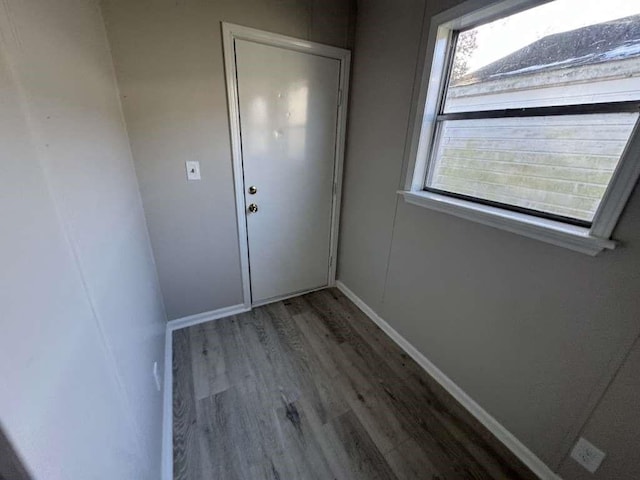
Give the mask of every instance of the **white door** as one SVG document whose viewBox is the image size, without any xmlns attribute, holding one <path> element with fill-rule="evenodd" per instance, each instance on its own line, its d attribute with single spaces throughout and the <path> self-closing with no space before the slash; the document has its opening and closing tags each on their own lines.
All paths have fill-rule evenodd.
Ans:
<svg viewBox="0 0 640 480">
<path fill-rule="evenodd" d="M 245 199 L 252 304 L 328 285 L 329 281 L 332 213 L 340 72 L 340 60 L 245 40 L 235 39 L 235 47 Z"/>
</svg>

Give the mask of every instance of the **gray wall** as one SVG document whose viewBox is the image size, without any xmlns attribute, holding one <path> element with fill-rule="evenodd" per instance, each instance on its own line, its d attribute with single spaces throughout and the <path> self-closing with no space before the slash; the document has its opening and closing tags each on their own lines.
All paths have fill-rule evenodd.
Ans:
<svg viewBox="0 0 640 480">
<path fill-rule="evenodd" d="M 638 458 L 638 448 L 640 444 L 640 416 L 638 412 L 638 404 L 640 397 L 640 341 L 637 340 L 627 359 L 602 398 L 581 433 L 587 438 L 593 439 L 593 443 L 608 454 L 595 477 L 581 467 L 571 459 L 566 459 L 560 469 L 560 473 L 563 478 L 580 480 L 599 479 L 640 479 L 640 462 Z"/>
<path fill-rule="evenodd" d="M 152 374 L 153 361 L 158 361 L 162 373 L 165 317 L 104 27 L 98 6 L 93 0 L 4 0 L 0 17 L 0 320 L 0 423 L 36 480 L 101 479 L 158 479 L 160 466 L 162 395 L 156 389 Z"/>
<path fill-rule="evenodd" d="M 394 194 L 400 184 L 414 77 L 417 63 L 423 13 L 429 17 L 454 5 L 456 1 L 388 0 L 362 0 L 358 5 L 339 260 L 339 278 L 493 416 L 554 469 L 558 468 L 640 332 L 640 193 L 636 190 L 613 236 L 622 242 L 620 248 L 595 258 L 405 203 Z M 609 391 L 600 406 L 611 405 L 615 412 L 594 414 L 585 431 L 592 443 L 625 453 L 627 433 L 602 426 L 608 414 L 628 423 L 637 413 L 628 407 L 629 394 Z M 562 470 L 570 479 L 576 470 L 565 464 Z M 636 399 L 640 394 L 638 383 L 633 387 Z M 625 462 L 638 462 L 630 455 Z M 605 468 L 599 478 L 607 478 Z"/>
<path fill-rule="evenodd" d="M 113 53 L 128 129 L 168 317 L 173 319 L 242 303 L 242 293 L 233 184 L 220 23 L 226 21 L 342 47 L 348 45 L 354 8 L 352 1 L 338 0 L 179 0 L 101 0 Z M 184 163 L 187 159 L 201 162 L 202 181 L 186 183 Z"/>
</svg>

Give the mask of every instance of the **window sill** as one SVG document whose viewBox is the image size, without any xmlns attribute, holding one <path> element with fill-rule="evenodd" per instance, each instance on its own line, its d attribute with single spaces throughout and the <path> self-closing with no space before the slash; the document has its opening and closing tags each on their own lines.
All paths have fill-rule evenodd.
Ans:
<svg viewBox="0 0 640 480">
<path fill-rule="evenodd" d="M 405 202 L 448 214 L 532 238 L 593 256 L 605 249 L 614 249 L 616 245 L 615 241 L 592 236 L 587 228 L 565 224 L 556 221 L 544 219 L 530 215 L 500 209 L 425 191 L 399 191 L 398 193 L 404 197 Z"/>
</svg>

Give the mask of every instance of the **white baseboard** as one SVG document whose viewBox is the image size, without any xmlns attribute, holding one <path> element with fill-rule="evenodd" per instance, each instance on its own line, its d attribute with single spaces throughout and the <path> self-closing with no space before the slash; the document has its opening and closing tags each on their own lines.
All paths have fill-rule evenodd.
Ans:
<svg viewBox="0 0 640 480">
<path fill-rule="evenodd" d="M 421 353 L 408 341 L 384 320 L 360 298 L 340 281 L 336 281 L 336 287 L 357 306 L 432 377 L 478 420 L 501 442 L 535 474 L 542 480 L 562 480 L 559 476 L 555 473 L 539 458 L 512 434 Z"/>
<path fill-rule="evenodd" d="M 168 324 L 168 330 L 173 331 L 199 324 L 249 311 L 251 307 L 244 304 L 240 304 L 226 307 L 211 311 L 193 315 L 169 321 Z"/>
<path fill-rule="evenodd" d="M 163 398 L 163 416 L 162 435 L 161 480 L 173 480 L 173 437 L 172 386 L 173 382 L 172 367 L 172 336 L 173 330 L 167 325 L 165 336 L 164 375 Z"/>
</svg>

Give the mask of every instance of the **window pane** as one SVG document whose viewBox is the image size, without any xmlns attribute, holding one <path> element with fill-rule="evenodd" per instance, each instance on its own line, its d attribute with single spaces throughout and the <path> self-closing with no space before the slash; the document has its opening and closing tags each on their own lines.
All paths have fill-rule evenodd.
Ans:
<svg viewBox="0 0 640 480">
<path fill-rule="evenodd" d="M 444 113 L 513 108 L 634 100 L 640 100 L 640 0 L 557 0 L 460 33 L 454 55 L 451 77 L 445 103 Z"/>
<path fill-rule="evenodd" d="M 444 121 L 440 124 L 433 160 L 427 181 L 427 187 L 589 222 L 592 220 L 639 116 L 634 113 L 571 116 L 531 117 Z"/>
</svg>

